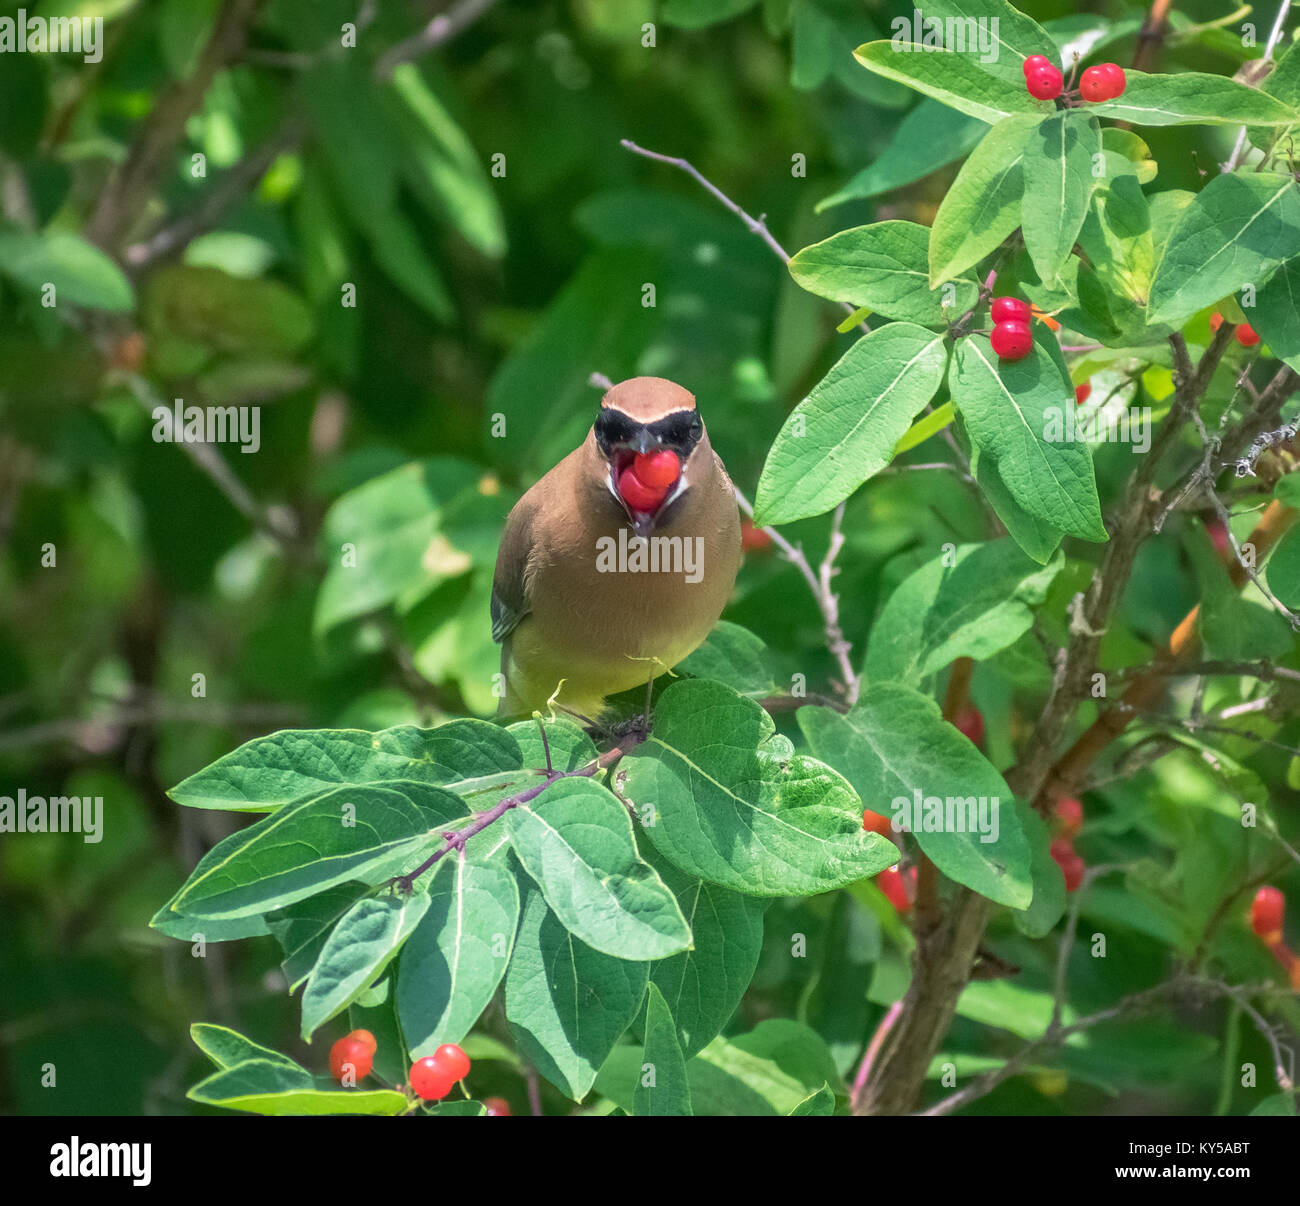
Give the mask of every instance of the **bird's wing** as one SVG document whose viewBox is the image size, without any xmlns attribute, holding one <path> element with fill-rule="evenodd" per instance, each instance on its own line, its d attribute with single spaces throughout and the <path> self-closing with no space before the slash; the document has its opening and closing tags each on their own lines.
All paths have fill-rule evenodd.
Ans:
<svg viewBox="0 0 1300 1206">
<path fill-rule="evenodd" d="M 533 541 L 535 505 L 527 495 L 512 509 L 508 517 L 499 548 L 490 603 L 493 641 L 501 643 L 531 610 L 526 581 L 526 570 Z"/>
</svg>

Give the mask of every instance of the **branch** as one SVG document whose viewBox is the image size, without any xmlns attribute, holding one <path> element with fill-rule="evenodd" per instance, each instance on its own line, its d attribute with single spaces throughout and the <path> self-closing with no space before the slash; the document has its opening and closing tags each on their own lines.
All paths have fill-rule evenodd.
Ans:
<svg viewBox="0 0 1300 1206">
<path fill-rule="evenodd" d="M 263 506 L 256 501 L 243 483 L 213 446 L 205 442 L 176 439 L 176 444 L 213 483 L 229 502 L 257 528 L 272 538 L 283 551 L 295 557 L 304 553 L 294 515 L 288 508 Z M 143 408 L 152 415 L 156 407 L 167 412 L 169 430 L 173 421 L 171 411 L 153 391 L 144 378 L 134 373 L 124 373 L 123 377 L 128 388 Z"/>
<path fill-rule="evenodd" d="M 741 219 L 750 232 L 759 236 L 770 249 L 788 266 L 791 257 L 772 234 L 765 221 L 765 214 L 755 219 L 710 181 L 686 159 L 670 156 L 643 148 L 629 139 L 621 139 L 619 145 L 639 156 L 674 167 L 684 172 L 704 188 L 727 209 Z M 841 308 L 851 315 L 856 315 L 858 308 L 848 303 L 841 303 Z M 857 325 L 865 332 L 870 332 L 871 327 L 864 321 Z"/>
<path fill-rule="evenodd" d="M 436 16 L 418 33 L 394 45 L 377 61 L 374 74 L 378 80 L 387 81 L 398 66 L 414 59 L 448 42 L 493 7 L 497 0 L 460 0 L 448 10 Z"/>
<path fill-rule="evenodd" d="M 285 118 L 278 130 L 261 146 L 246 156 L 225 173 L 194 210 L 177 218 L 146 239 L 128 246 L 123 257 L 128 268 L 138 270 L 185 247 L 198 235 L 216 226 L 230 209 L 257 183 L 280 155 L 297 144 L 306 134 L 306 126 L 296 115 Z"/>
<path fill-rule="evenodd" d="M 844 542 L 841 528 L 845 504 L 841 503 L 834 512 L 829 549 L 816 573 L 801 548 L 793 545 L 773 527 L 763 528 L 786 559 L 795 565 L 807 583 L 822 616 L 827 647 L 839 666 L 841 680 L 837 685 L 847 706 L 851 707 L 857 700 L 860 690 L 860 676 L 854 671 L 850 657 L 852 646 L 845 638 L 839 623 L 838 597 L 831 589 L 831 580 L 840 571 L 833 564 Z M 754 513 L 752 506 L 740 489 L 732 486 L 741 509 L 752 521 Z"/>
<path fill-rule="evenodd" d="M 468 840 L 501 818 L 509 811 L 536 798 L 556 782 L 570 777 L 590 777 L 608 767 L 646 739 L 641 733 L 630 733 L 622 738 L 619 743 L 583 767 L 570 771 L 541 771 L 546 780 L 534 787 L 504 798 L 475 818 L 472 822 L 460 830 L 444 834 L 444 845 L 412 871 L 390 881 L 392 886 L 403 893 L 409 895 L 416 880 L 452 850 L 463 851 Z"/>
<path fill-rule="evenodd" d="M 87 239 L 112 252 L 127 225 L 136 219 L 183 135 L 187 121 L 200 104 L 216 73 L 243 49 L 249 28 L 264 0 L 225 0 L 210 38 L 201 55 L 194 72 L 188 79 L 171 84 L 159 97 L 138 134 L 122 166 L 103 191 L 86 229 Z"/>
</svg>

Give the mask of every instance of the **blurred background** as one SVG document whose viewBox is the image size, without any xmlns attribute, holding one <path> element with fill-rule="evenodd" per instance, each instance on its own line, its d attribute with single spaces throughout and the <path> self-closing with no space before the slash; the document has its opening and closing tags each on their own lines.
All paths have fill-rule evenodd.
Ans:
<svg viewBox="0 0 1300 1206">
<path fill-rule="evenodd" d="M 858 68 L 849 53 L 912 6 L 839 0 L 384 0 L 71 0 L 27 11 L 103 19 L 100 55 L 0 53 L 0 794 L 103 796 L 104 836 L 0 835 L 0 1109 L 21 1113 L 190 1113 L 184 1092 L 205 1068 L 186 1035 L 191 1020 L 217 1021 L 306 1059 L 270 938 L 211 945 L 203 959 L 146 924 L 198 857 L 241 819 L 178 809 L 164 790 L 249 737 L 283 727 L 379 727 L 493 713 L 488 596 L 500 524 L 517 495 L 582 438 L 600 400 L 590 376 L 667 375 L 693 390 L 735 482 L 751 497 L 766 450 L 786 414 L 849 345 L 839 309 L 797 290 L 770 249 L 682 172 L 627 152 L 619 139 L 687 159 L 794 251 L 839 229 L 891 216 L 929 223 L 956 166 L 984 128 Z M 981 518 L 953 474 L 883 476 L 851 504 L 841 579 L 846 635 L 859 647 L 882 596 L 944 541 L 984 538 Z M 803 905 L 802 928 L 838 935 L 824 964 L 790 973 L 789 958 L 766 958 L 738 1026 L 770 1016 L 821 1017 L 851 1059 L 878 1006 L 826 975 L 836 962 L 865 978 L 892 923 L 839 897 Z M 823 685 L 830 672 L 818 615 L 795 570 L 762 549 L 751 552 L 727 618 L 760 634 L 781 670 Z M 1167 1108 L 1195 1108 L 1218 1079 L 1201 1035 L 1138 1035 L 1110 1056 L 1129 1105 L 1143 1108 L 1139 1054 L 1187 1069 Z M 1012 693 L 1046 684 L 1033 642 L 976 676 L 995 763 L 1004 767 L 1023 728 Z M 259 407 L 258 448 L 158 441 L 153 409 L 184 405 Z M 1173 625 L 1194 599 L 1170 544 L 1146 552 L 1128 617 L 1142 636 Z M 1177 12 L 1170 46 L 1182 64 L 1228 73 L 1259 52 L 1213 24 L 1223 6 L 1194 2 Z M 1229 150 L 1234 131 L 1152 132 L 1160 187 L 1190 187 Z M 1140 7 L 1025 4 L 1060 31 L 1112 23 L 1117 61 L 1130 62 Z M 1062 1086 L 1014 1081 L 988 1100 L 994 1110 L 1055 1110 Z M 1157 975 L 1160 930 L 1136 934 L 1105 975 Z M 1145 793 L 1212 791 L 1194 766 L 1170 786 L 1148 771 Z M 1122 449 L 1098 454 L 1103 493 L 1132 466 Z M 790 529 L 818 557 L 827 539 L 824 519 Z M 899 947 L 873 998 L 897 990 L 905 958 Z M 346 568 L 347 545 L 365 547 L 367 573 Z M 775 904 L 768 921 L 788 936 L 789 910 Z M 1281 783 L 1288 761 L 1275 752 L 1266 770 Z M 1072 1108 L 1106 1108 L 1098 1087 Z"/>
</svg>

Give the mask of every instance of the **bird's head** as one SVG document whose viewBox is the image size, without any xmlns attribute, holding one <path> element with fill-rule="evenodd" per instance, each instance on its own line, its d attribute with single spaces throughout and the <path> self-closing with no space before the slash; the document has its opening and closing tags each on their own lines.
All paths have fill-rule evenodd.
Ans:
<svg viewBox="0 0 1300 1206">
<path fill-rule="evenodd" d="M 616 384 L 604 395 L 601 412 L 593 427 L 597 448 L 607 465 L 607 488 L 624 510 L 635 534 L 646 538 L 690 490 L 696 450 L 704 436 L 704 424 L 696 411 L 694 396 L 680 386 L 663 378 L 639 377 Z"/>
</svg>

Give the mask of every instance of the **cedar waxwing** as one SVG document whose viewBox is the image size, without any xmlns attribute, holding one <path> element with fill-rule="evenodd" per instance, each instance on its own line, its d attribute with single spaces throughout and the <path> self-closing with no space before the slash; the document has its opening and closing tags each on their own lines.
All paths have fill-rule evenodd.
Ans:
<svg viewBox="0 0 1300 1206">
<path fill-rule="evenodd" d="M 646 684 L 685 658 L 706 638 L 729 599 L 742 557 L 738 506 L 729 476 L 711 445 L 691 393 L 666 379 L 639 376 L 614 386 L 603 397 L 602 408 L 585 441 L 528 490 L 508 515 L 498 554 L 491 603 L 493 639 L 502 644 L 502 670 L 507 688 L 499 712 L 510 716 L 546 709 L 548 699 L 594 722 L 611 694 Z"/>
</svg>

